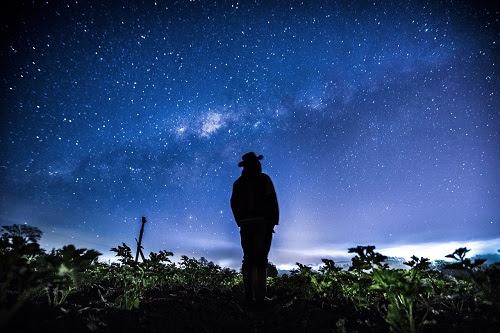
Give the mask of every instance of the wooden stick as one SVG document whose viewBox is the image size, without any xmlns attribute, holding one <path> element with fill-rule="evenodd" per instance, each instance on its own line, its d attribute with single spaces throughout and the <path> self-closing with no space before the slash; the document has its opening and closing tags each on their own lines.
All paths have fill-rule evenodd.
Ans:
<svg viewBox="0 0 500 333">
<path fill-rule="evenodd" d="M 137 250 L 135 260 L 135 262 L 139 262 L 138 261 L 139 254 L 141 254 L 142 259 L 144 260 L 144 256 L 142 252 L 142 241 L 144 230 L 144 226 L 146 222 L 146 219 L 143 215 L 142 219 L 142 223 L 139 236 L 139 240 L 137 242 Z"/>
</svg>

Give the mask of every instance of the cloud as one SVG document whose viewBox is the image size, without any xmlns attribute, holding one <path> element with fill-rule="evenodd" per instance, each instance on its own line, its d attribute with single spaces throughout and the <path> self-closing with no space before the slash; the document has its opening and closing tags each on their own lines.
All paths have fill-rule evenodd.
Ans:
<svg viewBox="0 0 500 333">
<path fill-rule="evenodd" d="M 426 257 L 432 260 L 444 259 L 445 255 L 450 254 L 456 249 L 460 247 L 466 247 L 471 250 L 468 254 L 468 256 L 472 256 L 480 254 L 493 253 L 497 251 L 500 247 L 500 238 L 493 238 L 495 239 L 484 240 L 462 241 L 436 242 L 413 244 L 409 244 L 390 246 L 385 246 L 379 251 L 385 255 L 408 258 L 412 255 L 414 255 Z"/>
<path fill-rule="evenodd" d="M 462 241 L 434 242 L 429 242 L 405 244 L 385 244 L 377 245 L 376 251 L 385 255 L 392 257 L 400 257 L 408 259 L 413 255 L 420 257 L 425 257 L 434 260 L 444 260 L 446 255 L 451 253 L 456 249 L 460 247 L 466 247 L 471 250 L 468 254 L 468 257 L 484 254 L 495 253 L 500 249 L 500 238 L 493 238 L 493 239 Z M 321 263 L 321 258 L 332 258 L 336 261 L 349 261 L 353 255 L 347 253 L 347 248 L 355 246 L 346 244 L 338 244 L 329 246 L 286 249 L 282 248 L 272 248 L 270 255 L 276 258 L 277 265 L 279 269 L 287 269 L 294 268 L 296 262 L 312 265 L 315 267 Z"/>
</svg>

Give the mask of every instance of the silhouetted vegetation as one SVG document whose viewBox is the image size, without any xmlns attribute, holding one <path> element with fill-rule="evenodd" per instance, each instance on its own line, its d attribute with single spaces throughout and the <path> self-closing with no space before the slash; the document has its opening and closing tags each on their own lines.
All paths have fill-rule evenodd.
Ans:
<svg viewBox="0 0 500 333">
<path fill-rule="evenodd" d="M 2 227 L 0 241 L 0 322 L 3 331 L 118 331 L 122 332 L 145 331 L 233 332 L 258 331 L 401 332 L 433 332 L 437 331 L 484 332 L 499 332 L 499 269 L 497 265 L 485 266 L 482 259 L 472 260 L 466 257 L 468 249 L 461 247 L 447 257 L 454 261 L 443 264 L 443 271 L 435 270 L 428 259 L 414 256 L 406 263 L 409 269 L 391 269 L 385 262 L 387 257 L 375 251 L 375 246 L 359 246 L 348 250 L 355 255 L 349 270 L 341 269 L 332 259 L 322 259 L 323 264 L 318 271 L 299 263 L 289 274 L 278 276 L 275 265 L 268 265 L 268 295 L 272 300 L 265 311 L 257 313 L 242 307 L 243 291 L 241 274 L 234 270 L 221 267 L 203 258 L 199 259 L 182 256 L 180 262 L 174 263 L 171 259 L 174 253 L 166 251 L 152 252 L 143 262 L 134 262 L 130 248 L 124 243 L 112 249 L 118 260 L 110 264 L 98 262 L 99 253 L 93 250 L 77 249 L 72 244 L 48 252 L 39 247 L 39 242 L 42 232 L 35 227 L 14 225 Z"/>
</svg>

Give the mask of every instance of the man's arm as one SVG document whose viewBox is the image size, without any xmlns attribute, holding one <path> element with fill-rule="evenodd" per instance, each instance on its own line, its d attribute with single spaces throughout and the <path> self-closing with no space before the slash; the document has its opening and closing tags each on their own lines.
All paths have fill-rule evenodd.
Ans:
<svg viewBox="0 0 500 333">
<path fill-rule="evenodd" d="M 268 205 L 268 211 L 269 217 L 274 225 L 278 225 L 279 223 L 279 206 L 278 204 L 277 197 L 274 186 L 270 177 L 266 175 L 266 198 Z"/>
<path fill-rule="evenodd" d="M 233 184 L 233 188 L 232 193 L 230 200 L 231 207 L 234 218 L 239 228 L 240 225 L 239 222 L 239 216 L 237 204 L 238 202 L 238 192 L 236 189 L 236 184 Z"/>
</svg>

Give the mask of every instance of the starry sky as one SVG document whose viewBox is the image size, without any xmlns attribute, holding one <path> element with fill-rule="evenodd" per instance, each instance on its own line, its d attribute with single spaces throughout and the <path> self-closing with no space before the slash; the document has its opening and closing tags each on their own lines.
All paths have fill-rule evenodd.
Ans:
<svg viewBox="0 0 500 333">
<path fill-rule="evenodd" d="M 242 170 L 236 166 L 242 154 L 251 150 L 264 155 L 263 169 L 274 181 L 282 214 L 276 230 L 269 259 L 282 267 L 297 261 L 314 264 L 322 257 L 341 257 L 349 246 L 373 244 L 393 255 L 446 255 L 459 245 L 469 244 L 474 251 L 493 252 L 500 247 L 500 131 L 498 61 L 499 7 L 473 5 L 469 2 L 341 1 L 239 1 L 20 1 L 1 10 L 0 137 L 0 224 L 28 223 L 44 230 L 43 245 L 48 248 L 70 243 L 99 250 L 111 259 L 110 248 L 124 242 L 133 245 L 143 214 L 148 218 L 144 238 L 145 252 L 167 249 L 179 255 L 202 256 L 226 266 L 238 267 L 241 257 L 239 234 L 229 206 L 232 184 Z"/>
</svg>

